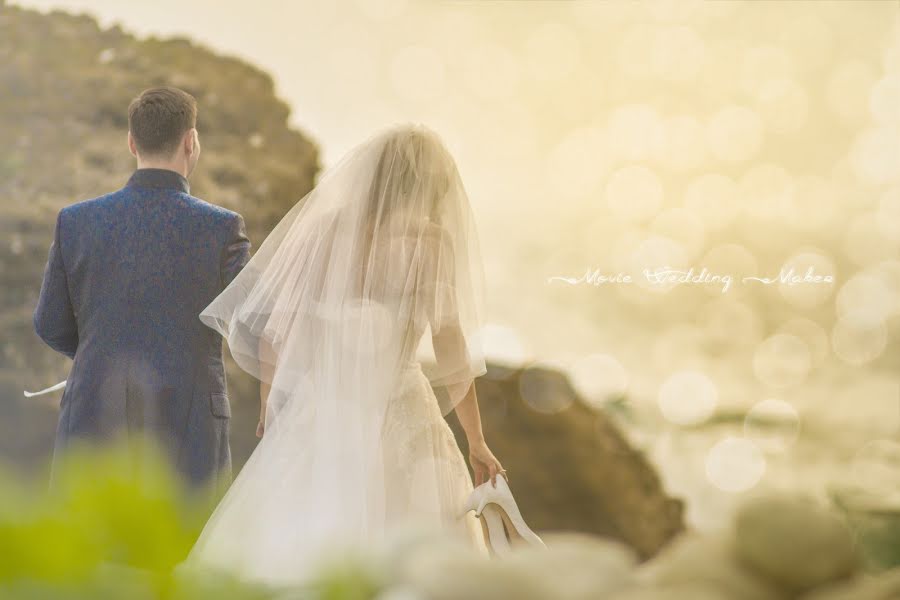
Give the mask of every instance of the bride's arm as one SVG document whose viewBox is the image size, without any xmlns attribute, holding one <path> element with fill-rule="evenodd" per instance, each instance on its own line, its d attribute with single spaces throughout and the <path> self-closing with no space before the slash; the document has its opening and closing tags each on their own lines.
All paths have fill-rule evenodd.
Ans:
<svg viewBox="0 0 900 600">
<path fill-rule="evenodd" d="M 506 477 L 505 472 L 499 460 L 493 454 L 484 439 L 475 385 L 473 381 L 464 398 L 455 406 L 455 411 L 462 427 L 466 434 L 469 450 L 469 460 L 475 473 L 475 486 L 479 485 L 490 479 L 492 483 L 496 485 L 496 477 L 499 473 Z"/>
<path fill-rule="evenodd" d="M 456 414 L 465 433 L 469 449 L 469 460 L 474 470 L 476 486 L 489 479 L 495 484 L 497 474 L 501 473 L 506 476 L 501 464 L 488 447 L 484 437 L 476 390 L 473 380 L 464 396 L 455 407 Z M 466 352 L 466 346 L 462 331 L 457 323 L 453 325 L 444 325 L 432 339 L 437 360 L 441 362 L 442 357 L 454 358 L 454 354 Z"/>
<path fill-rule="evenodd" d="M 473 383 L 464 397 L 455 408 L 456 413 L 461 425 L 465 432 L 467 440 L 470 446 L 480 444 L 485 442 L 483 433 L 475 385 Z"/>
<path fill-rule="evenodd" d="M 429 303 L 434 308 L 428 313 L 432 332 L 432 344 L 437 364 L 459 366 L 469 364 L 468 346 L 459 319 L 455 287 L 455 261 L 453 247 L 441 228 L 433 228 L 428 231 L 434 233 L 436 238 L 430 238 L 432 251 L 430 269 L 432 284 L 425 287 L 430 290 Z M 486 443 L 483 432 L 475 385 L 473 380 L 464 396 L 456 405 L 454 409 L 467 438 L 469 450 L 469 460 L 474 472 L 475 486 L 480 485 L 489 479 L 495 484 L 497 473 L 507 477 L 499 461 L 493 454 Z M 442 388 L 440 394 L 447 394 L 449 390 Z"/>
<path fill-rule="evenodd" d="M 259 344 L 260 386 L 260 415 L 256 435 L 261 438 L 264 433 L 268 398 L 271 390 L 271 383 L 274 372 L 274 367 L 276 356 L 272 347 L 264 337 L 260 337 Z"/>
</svg>

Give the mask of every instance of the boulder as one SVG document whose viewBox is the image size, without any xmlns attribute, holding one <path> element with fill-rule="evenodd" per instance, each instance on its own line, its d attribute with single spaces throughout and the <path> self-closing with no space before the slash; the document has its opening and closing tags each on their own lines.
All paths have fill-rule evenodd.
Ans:
<svg viewBox="0 0 900 600">
<path fill-rule="evenodd" d="M 734 531 L 737 554 L 744 562 L 768 578 L 790 589 L 801 591 L 849 577 L 860 565 L 860 559 L 852 534 L 843 519 L 811 498 L 797 495 L 771 495 L 752 498 L 738 507 L 734 522 Z"/>
<path fill-rule="evenodd" d="M 638 568 L 637 579 L 643 582 L 666 588 L 673 586 L 696 585 L 702 584 L 706 588 L 715 589 L 729 598 L 736 600 L 778 600 L 788 598 L 789 594 L 776 583 L 769 580 L 740 561 L 735 551 L 735 543 L 729 534 L 702 534 L 686 531 L 652 560 Z"/>
</svg>

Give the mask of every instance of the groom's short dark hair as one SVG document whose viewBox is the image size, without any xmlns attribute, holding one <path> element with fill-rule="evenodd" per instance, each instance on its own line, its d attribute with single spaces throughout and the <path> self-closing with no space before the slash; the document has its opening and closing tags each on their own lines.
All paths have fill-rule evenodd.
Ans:
<svg viewBox="0 0 900 600">
<path fill-rule="evenodd" d="M 129 130 L 140 154 L 152 156 L 168 156 L 173 154 L 185 133 L 196 126 L 197 106 L 195 98 L 182 90 L 172 87 L 158 87 L 145 90 L 130 103 L 128 111 Z"/>
</svg>

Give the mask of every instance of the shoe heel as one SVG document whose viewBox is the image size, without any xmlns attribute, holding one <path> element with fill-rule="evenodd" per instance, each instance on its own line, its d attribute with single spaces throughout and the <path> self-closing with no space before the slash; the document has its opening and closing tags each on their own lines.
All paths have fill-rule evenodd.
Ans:
<svg viewBox="0 0 900 600">
<path fill-rule="evenodd" d="M 492 504 L 486 506 L 480 520 L 481 520 L 487 530 L 486 543 L 491 553 L 495 556 L 501 556 L 509 554 L 511 550 L 508 534 L 504 525 L 502 518 L 499 513 L 499 509 L 496 505 Z"/>
<path fill-rule="evenodd" d="M 480 518 L 488 502 L 486 498 L 482 498 L 476 510 L 475 511 L 475 516 Z"/>
<path fill-rule="evenodd" d="M 463 508 L 461 517 L 464 517 L 469 511 L 475 511 L 475 516 L 479 517 L 487 501 L 483 496 L 479 489 L 474 489 L 469 495 Z"/>
</svg>

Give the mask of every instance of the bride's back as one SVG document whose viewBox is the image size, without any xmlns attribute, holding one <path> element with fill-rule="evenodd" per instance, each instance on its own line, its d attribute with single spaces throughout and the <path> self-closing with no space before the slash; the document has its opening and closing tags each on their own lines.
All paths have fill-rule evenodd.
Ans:
<svg viewBox="0 0 900 600">
<path fill-rule="evenodd" d="M 455 352 L 438 360 L 440 372 L 426 373 L 436 386 L 483 369 L 480 349 L 467 343 L 475 337 L 483 309 L 483 275 L 473 217 L 455 162 L 437 135 L 421 125 L 401 125 L 376 134 L 327 171 L 307 197 L 290 211 L 265 241 L 244 270 L 202 315 L 203 321 L 226 336 L 236 361 L 245 370 L 289 394 L 306 380 L 344 385 L 345 373 L 392 371 L 413 356 L 427 328 L 446 341 L 453 334 Z"/>
<path fill-rule="evenodd" d="M 442 224 L 449 205 L 446 198 L 455 169 L 454 161 L 437 137 L 427 130 L 415 128 L 402 128 L 394 131 L 386 142 L 375 166 L 365 204 L 357 216 L 350 210 L 348 218 L 361 218 L 365 223 L 360 229 L 349 224 L 348 231 L 361 230 L 363 239 L 359 240 L 357 255 L 352 265 L 356 287 L 352 296 L 361 300 L 378 302 L 397 312 L 398 317 L 411 316 L 419 336 L 432 312 L 427 309 L 434 305 L 434 294 L 440 280 L 449 278 L 452 255 L 451 241 Z M 404 319 L 397 319 L 402 327 Z"/>
</svg>

